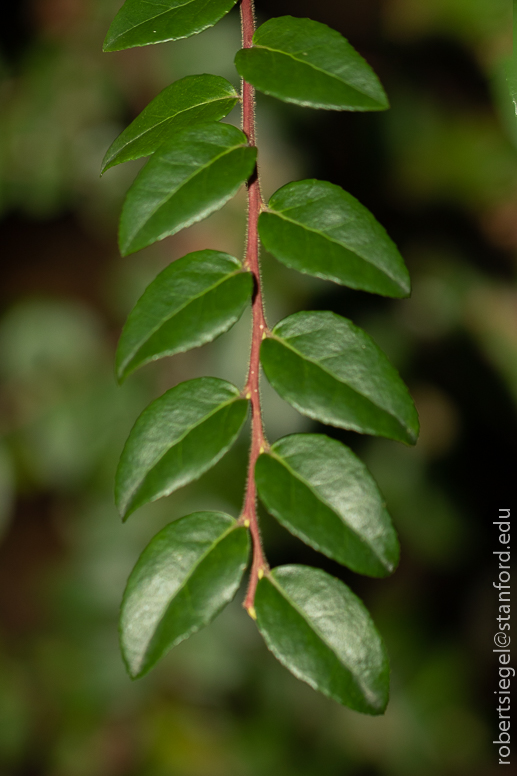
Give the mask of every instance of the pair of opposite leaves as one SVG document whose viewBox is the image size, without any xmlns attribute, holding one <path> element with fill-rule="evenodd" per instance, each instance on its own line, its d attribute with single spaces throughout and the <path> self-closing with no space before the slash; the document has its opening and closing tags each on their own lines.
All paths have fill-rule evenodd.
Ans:
<svg viewBox="0 0 517 776">
<path fill-rule="evenodd" d="M 120 162 L 155 153 L 129 191 L 123 210 L 120 226 L 120 247 L 123 255 L 136 251 L 205 217 L 223 205 L 249 177 L 256 161 L 256 149 L 248 147 L 245 135 L 233 126 L 213 124 L 224 117 L 240 98 L 229 82 L 215 76 L 203 75 L 185 78 L 164 90 L 122 134 L 109 149 L 103 163 L 103 171 Z M 338 110 L 381 110 L 388 107 L 386 96 L 375 74 L 362 58 L 340 34 L 324 25 L 308 19 L 283 17 L 266 22 L 255 32 L 252 48 L 238 51 L 235 64 L 240 75 L 262 91 L 286 101 L 310 107 Z M 174 16 L 194 9 L 198 3 L 144 3 L 128 0 L 113 24 L 105 48 L 111 50 L 155 42 L 146 27 L 148 21 L 157 29 L 157 41 L 178 39 L 205 27 L 175 28 Z M 165 14 L 152 16 L 153 8 L 163 9 L 170 6 L 171 19 Z M 221 3 L 221 16 L 235 3 L 230 3 L 223 11 Z M 152 17 L 146 21 L 140 17 L 146 14 Z M 218 3 L 208 3 L 207 11 Z"/>
<path fill-rule="evenodd" d="M 121 250 L 127 254 L 190 225 L 224 204 L 252 172 L 256 155 L 238 129 L 215 123 L 231 109 L 239 97 L 224 79 L 206 75 L 183 79 L 162 92 L 108 150 L 103 168 L 155 152 L 154 156 L 130 189 L 121 220 Z M 374 342 L 350 322 L 329 313 L 301 313 L 280 323 L 263 344 L 261 358 L 266 374 L 279 393 L 305 414 L 335 425 L 412 442 L 416 437 L 418 422 L 405 387 Z M 209 621 L 235 593 L 247 561 L 247 531 L 226 514 L 198 512 L 164 528 L 146 549 L 128 581 L 121 617 L 124 656 L 132 676 L 146 672 L 167 649 Z M 388 668 L 383 646 L 363 605 L 344 584 L 315 569 L 284 566 L 259 582 L 256 606 L 259 627 L 272 651 L 295 675 L 339 701 L 362 711 L 379 714 L 387 702 Z M 398 543 L 380 496 L 366 469 L 345 446 L 319 435 L 296 435 L 277 442 L 257 463 L 256 476 L 260 496 L 270 511 L 294 533 L 326 554 L 360 572 L 380 577 L 393 569 L 398 559 Z M 259 220 L 260 235 L 266 247 L 288 266 L 347 285 L 392 296 L 407 296 L 410 284 L 402 259 L 382 228 L 354 198 L 330 183 L 303 180 L 277 191 Z M 244 422 L 248 404 L 234 387 L 211 377 L 172 388 L 141 415 L 125 447 L 117 478 L 117 501 L 124 514 L 197 478 L 229 449 Z M 130 316 L 119 346 L 117 365 L 120 379 L 145 362 L 202 344 L 226 330 L 237 320 L 251 293 L 251 278 L 233 257 L 206 250 L 175 262 L 156 279 Z M 311 20 L 286 18 L 264 24 L 254 36 L 254 49 L 241 51 L 235 60 L 241 75 L 264 91 L 290 101 L 325 108 L 370 110 L 388 107 L 381 86 L 368 66 L 339 34 Z M 141 38 L 145 24 L 129 20 L 141 36 L 112 49 L 158 41 Z M 168 3 L 176 15 L 193 3 Z M 160 40 L 171 39 L 167 13 L 162 31 Z M 170 551 L 186 562 L 170 569 Z M 287 78 L 278 84 L 279 63 Z"/>
<path fill-rule="evenodd" d="M 398 543 L 380 493 L 364 465 L 343 444 L 319 434 L 296 434 L 280 440 L 258 458 L 254 475 L 260 497 L 267 509 L 291 532 L 316 549 L 359 572 L 381 577 L 392 571 L 398 562 Z M 171 524 L 161 531 L 145 550 L 132 573 L 123 600 L 121 623 L 123 653 L 131 676 L 144 675 L 167 650 L 210 621 L 235 594 L 248 561 L 248 530 L 227 515 L 217 513 L 196 513 Z M 341 703 L 367 713 L 382 713 L 388 698 L 388 665 L 383 645 L 364 606 L 343 583 L 316 569 L 289 566 L 276 569 L 259 581 L 255 602 L 257 625 L 271 650 L 295 675 Z M 307 415 L 335 425 L 412 441 L 418 424 L 410 398 L 397 373 L 371 339 L 349 321 L 329 312 L 298 313 L 282 321 L 262 344 L 261 361 L 269 380 L 283 397 Z M 117 503 L 123 515 L 192 481 L 216 463 L 234 443 L 247 415 L 248 401 L 232 384 L 207 376 L 179 384 L 151 404 L 137 420 L 124 449 L 117 474 Z M 119 375 L 161 355 L 182 351 L 213 338 L 237 319 L 251 293 L 251 278 L 231 256 L 203 250 L 177 260 L 153 282 L 130 315 L 118 348 Z M 242 281 L 238 293 L 226 293 L 236 280 Z M 270 343 L 280 350 L 267 351 Z"/>
</svg>

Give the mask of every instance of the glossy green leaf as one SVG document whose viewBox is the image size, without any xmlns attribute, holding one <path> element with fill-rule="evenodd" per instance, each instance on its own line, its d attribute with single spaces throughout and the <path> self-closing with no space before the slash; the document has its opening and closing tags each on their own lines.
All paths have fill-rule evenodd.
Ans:
<svg viewBox="0 0 517 776">
<path fill-rule="evenodd" d="M 128 438 L 117 469 L 115 495 L 117 506 L 122 516 L 126 517 L 142 505 L 167 495 L 196 479 L 216 463 L 227 451 L 235 441 L 246 418 L 248 401 L 241 398 L 239 391 L 231 384 L 218 378 L 204 377 L 184 382 L 176 386 L 151 403 L 138 418 Z"/>
<path fill-rule="evenodd" d="M 232 85 L 223 78 L 215 75 L 204 74 L 188 76 L 175 82 L 163 90 L 116 139 L 109 148 L 103 160 L 101 174 L 111 167 L 126 161 L 148 156 L 155 152 L 159 146 L 176 132 L 192 125 L 208 121 L 216 121 L 226 116 L 239 100 L 239 96 Z"/>
<path fill-rule="evenodd" d="M 258 627 L 268 646 L 278 660 L 298 678 L 308 683 L 312 687 L 342 704 L 367 714 L 382 714 L 387 704 L 389 689 L 389 666 L 384 645 L 364 605 L 343 582 L 316 568 L 290 565 L 276 568 L 259 581 L 254 601 Z"/>
<path fill-rule="evenodd" d="M 119 242 L 122 255 L 127 255 L 177 232 L 206 217 L 221 207 L 232 197 L 251 174 L 255 165 L 256 149 L 248 146 L 246 136 L 233 126 L 216 122 L 208 122 L 182 130 L 160 146 L 136 178 L 129 190 L 122 211 L 119 233 Z"/>
<path fill-rule="evenodd" d="M 330 312 L 299 312 L 278 323 L 270 336 L 261 343 L 261 361 L 268 380 L 279 394 L 300 412 L 316 420 L 360 432 L 383 436 L 412 444 L 416 442 L 419 427 L 417 413 L 408 391 L 395 369 L 371 338 L 347 319 Z"/>
<path fill-rule="evenodd" d="M 302 272 L 351 287 L 393 297 L 409 296 L 410 289 L 409 274 L 395 245 L 371 213 L 352 196 L 336 185 L 319 180 L 306 180 L 288 184 L 276 192 L 269 201 L 267 211 L 261 213 L 259 220 L 259 233 L 265 248 L 287 266 Z"/>
<path fill-rule="evenodd" d="M 239 261 L 228 254 L 212 250 L 206 250 L 191 253 L 175 261 L 162 271 L 146 290 L 131 313 L 122 332 L 117 351 L 116 362 L 117 375 L 120 380 L 145 363 L 199 346 L 211 341 L 231 327 L 240 317 L 251 296 L 253 285 L 251 272 L 244 272 Z"/>
<path fill-rule="evenodd" d="M 309 19 L 286 16 L 269 20 L 258 28 L 253 37 L 253 47 L 238 51 L 235 60 L 236 68 L 242 77 L 260 90 L 284 101 L 314 108 L 360 111 L 382 110 L 389 107 L 386 95 L 376 75 L 367 63 L 341 34 L 326 25 Z"/>
<path fill-rule="evenodd" d="M 349 448 L 337 441 L 320 434 L 296 434 L 278 440 L 267 453 L 260 455 L 256 463 L 255 477 L 260 498 L 268 510 L 291 532 L 316 549 L 357 572 L 377 577 L 385 576 L 393 571 L 398 562 L 399 552 L 397 537 L 377 486 L 366 467 Z"/>
<path fill-rule="evenodd" d="M 103 51 L 116 51 L 136 46 L 140 46 L 185 38 L 200 32 L 215 24 L 236 4 L 237 0 L 144 0 L 126 0 L 110 26 L 103 47 Z"/>
<path fill-rule="evenodd" d="M 168 525 L 155 536 L 140 557 L 129 578 L 122 602 L 120 620 L 120 633 L 122 653 L 129 673 L 133 678 L 141 677 L 170 649 L 210 622 L 235 595 L 247 563 L 249 548 L 248 531 L 228 515 L 218 512 L 197 512 L 182 518 Z"/>
</svg>

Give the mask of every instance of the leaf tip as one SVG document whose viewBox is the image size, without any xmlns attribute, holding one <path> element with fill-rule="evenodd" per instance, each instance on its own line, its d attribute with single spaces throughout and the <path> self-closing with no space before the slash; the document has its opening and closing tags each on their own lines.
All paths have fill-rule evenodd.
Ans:
<svg viewBox="0 0 517 776">
<path fill-rule="evenodd" d="M 415 425 L 407 430 L 407 444 L 414 445 L 418 442 L 418 440 L 420 429 L 420 423 L 418 417 L 417 417 Z"/>
<path fill-rule="evenodd" d="M 123 523 L 125 523 L 134 510 L 126 503 L 125 505 L 118 500 L 116 500 L 116 505 L 120 516 Z"/>
<path fill-rule="evenodd" d="M 114 41 L 107 37 L 106 38 L 103 43 L 102 50 L 103 53 L 109 53 L 116 50 L 117 49 L 113 47 Z"/>
<path fill-rule="evenodd" d="M 123 237 L 119 235 L 119 250 L 122 257 L 124 258 L 137 251 L 139 249 L 133 247 L 131 240 Z"/>
<path fill-rule="evenodd" d="M 125 365 L 119 362 L 119 359 L 116 358 L 114 373 L 115 379 L 118 385 L 121 386 L 125 380 L 129 373 L 127 369 L 127 365 Z"/>
<path fill-rule="evenodd" d="M 129 677 L 132 681 L 136 681 L 139 678 L 141 674 L 136 671 L 133 670 L 130 666 L 126 664 L 126 667 L 127 673 Z"/>
<path fill-rule="evenodd" d="M 247 608 L 247 611 L 249 615 L 252 619 L 256 621 L 257 619 L 256 611 L 255 610 L 254 606 L 251 606 Z"/>
<path fill-rule="evenodd" d="M 134 661 L 133 665 L 124 653 L 124 649 L 122 646 L 122 655 L 124 663 L 126 668 L 126 672 L 132 681 L 135 681 L 141 678 L 147 674 L 152 666 L 146 665 L 145 660 Z"/>
<path fill-rule="evenodd" d="M 386 95 L 384 93 L 383 99 L 378 99 L 378 102 L 379 106 L 378 110 L 382 111 L 390 109 L 390 104 L 388 99 Z"/>
</svg>

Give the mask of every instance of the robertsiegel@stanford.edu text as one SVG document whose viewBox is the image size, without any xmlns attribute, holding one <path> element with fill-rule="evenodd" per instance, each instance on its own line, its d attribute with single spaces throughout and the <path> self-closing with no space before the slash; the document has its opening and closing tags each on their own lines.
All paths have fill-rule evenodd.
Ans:
<svg viewBox="0 0 517 776">
<path fill-rule="evenodd" d="M 498 526 L 498 549 L 493 553 L 498 559 L 498 581 L 492 584 L 498 591 L 498 602 L 497 631 L 494 636 L 495 647 L 493 651 L 498 655 L 498 689 L 494 692 L 496 696 L 499 734 L 497 740 L 492 742 L 498 746 L 499 765 L 510 765 L 510 737 L 510 692 L 511 678 L 515 676 L 515 669 L 509 665 L 511 659 L 510 650 L 510 621 L 511 613 L 510 604 L 511 600 L 510 573 L 510 509 L 499 509 L 498 521 L 494 521 L 494 525 Z"/>
</svg>

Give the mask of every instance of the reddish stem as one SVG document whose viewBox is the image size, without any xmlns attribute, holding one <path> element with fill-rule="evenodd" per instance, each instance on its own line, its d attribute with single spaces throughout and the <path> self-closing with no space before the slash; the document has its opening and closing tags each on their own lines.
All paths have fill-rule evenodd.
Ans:
<svg viewBox="0 0 517 776">
<path fill-rule="evenodd" d="M 261 411 L 259 385 L 260 365 L 259 356 L 261 343 L 267 331 L 263 307 L 259 257 L 258 218 L 263 204 L 261 195 L 257 167 L 247 183 L 248 195 L 248 222 L 246 252 L 244 264 L 254 276 L 254 291 L 252 305 L 252 337 L 249 372 L 244 394 L 251 399 L 252 417 L 251 444 L 245 500 L 240 520 L 249 526 L 253 542 L 253 559 L 248 589 L 244 605 L 251 616 L 256 617 L 253 605 L 258 580 L 268 569 L 262 546 L 256 508 L 256 488 L 254 476 L 255 463 L 260 453 L 269 448 L 264 434 Z M 253 86 L 243 80 L 242 91 L 242 126 L 251 146 L 256 146 L 255 135 L 255 99 Z M 241 0 L 241 13 L 243 48 L 251 47 L 255 24 L 254 15 L 253 0 Z"/>
</svg>

